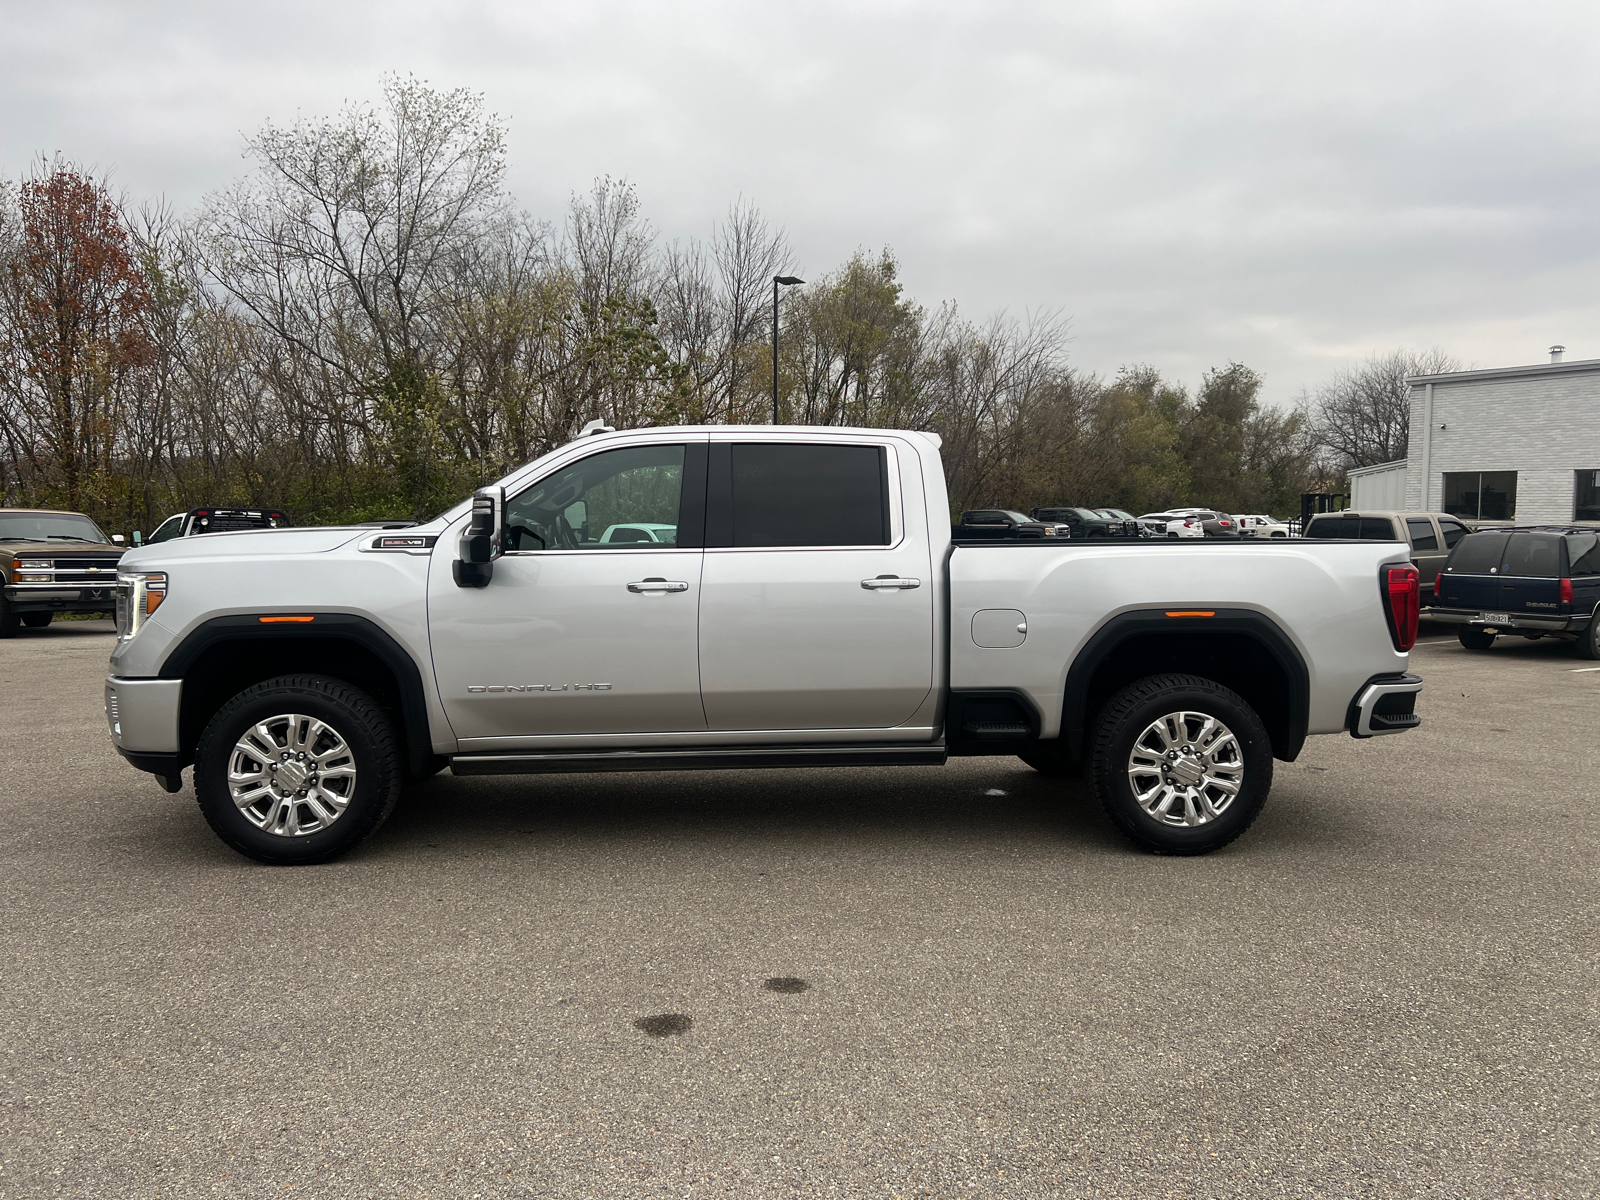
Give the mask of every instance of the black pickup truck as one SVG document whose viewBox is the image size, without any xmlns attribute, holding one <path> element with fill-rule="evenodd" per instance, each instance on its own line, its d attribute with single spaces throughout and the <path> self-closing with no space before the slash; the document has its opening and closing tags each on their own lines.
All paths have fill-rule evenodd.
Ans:
<svg viewBox="0 0 1600 1200">
<path fill-rule="evenodd" d="M 1437 578 L 1435 604 L 1426 613 L 1431 620 L 1457 625 L 1460 642 L 1469 649 L 1488 649 L 1498 636 L 1515 634 L 1530 639 L 1550 637 L 1574 641 L 1582 657 L 1600 660 L 1600 535 L 1594 528 L 1558 526 L 1485 530 L 1469 534 L 1458 542 Z"/>
</svg>

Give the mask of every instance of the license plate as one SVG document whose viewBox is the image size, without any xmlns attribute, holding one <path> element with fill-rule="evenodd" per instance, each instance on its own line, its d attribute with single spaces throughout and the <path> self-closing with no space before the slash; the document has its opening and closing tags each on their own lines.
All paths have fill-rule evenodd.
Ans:
<svg viewBox="0 0 1600 1200">
<path fill-rule="evenodd" d="M 1478 622 L 1487 625 L 1510 625 L 1510 615 L 1503 613 L 1496 613 L 1482 612 L 1478 618 Z"/>
</svg>

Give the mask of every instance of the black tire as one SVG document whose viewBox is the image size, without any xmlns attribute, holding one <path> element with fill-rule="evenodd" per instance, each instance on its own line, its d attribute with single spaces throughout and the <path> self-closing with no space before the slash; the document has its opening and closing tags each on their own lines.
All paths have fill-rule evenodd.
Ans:
<svg viewBox="0 0 1600 1200">
<path fill-rule="evenodd" d="M 380 826 L 394 809 L 404 777 L 400 748 L 389 718 L 367 694 L 340 680 L 308 675 L 280 677 L 252 686 L 228 701 L 212 718 L 202 734 L 196 752 L 194 778 L 197 801 L 208 823 L 222 840 L 246 856 L 271 865 L 306 865 L 328 861 L 351 849 Z M 326 825 L 308 834 L 273 833 L 248 820 L 229 794 L 229 768 L 237 743 L 252 725 L 285 714 L 305 715 L 327 723 L 343 741 L 356 774 L 345 808 Z M 270 805 L 272 797 L 263 791 L 262 802 Z"/>
<path fill-rule="evenodd" d="M 23 625 L 29 628 L 38 628 L 47 627 L 51 622 L 53 614 L 49 612 L 22 613 L 20 620 Z"/>
<path fill-rule="evenodd" d="M 1591 619 L 1587 628 L 1580 633 L 1575 643 L 1575 651 L 1580 657 L 1590 660 L 1600 660 L 1600 613 L 1596 613 Z"/>
<path fill-rule="evenodd" d="M 1078 778 L 1083 774 L 1083 763 L 1073 761 L 1056 743 L 1046 742 L 1019 754 L 1018 758 L 1039 773 L 1051 778 Z"/>
<path fill-rule="evenodd" d="M 0 639 L 16 637 L 20 626 L 20 621 L 18 616 L 12 609 L 9 603 L 4 596 L 0 594 Z"/>
<path fill-rule="evenodd" d="M 1458 628 L 1458 639 L 1463 647 L 1472 650 L 1488 650 L 1497 638 L 1495 634 L 1463 626 Z"/>
<path fill-rule="evenodd" d="M 1098 715 L 1094 734 L 1091 767 L 1095 788 L 1107 816 L 1138 849 L 1152 853 L 1195 855 L 1208 853 L 1232 842 L 1248 829 L 1266 801 L 1272 784 L 1273 760 L 1269 737 L 1258 715 L 1237 693 L 1211 680 L 1191 675 L 1165 674 L 1141 678 L 1115 694 Z M 1172 825 L 1146 812 L 1137 799 L 1128 764 L 1136 743 L 1158 719 L 1181 712 L 1213 717 L 1231 732 L 1236 746 L 1226 752 L 1243 772 L 1239 790 L 1202 824 Z"/>
</svg>

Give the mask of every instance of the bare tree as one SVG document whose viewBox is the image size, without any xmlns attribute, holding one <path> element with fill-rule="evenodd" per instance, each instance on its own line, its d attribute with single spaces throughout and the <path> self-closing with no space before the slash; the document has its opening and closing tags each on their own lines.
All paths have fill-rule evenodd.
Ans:
<svg viewBox="0 0 1600 1200">
<path fill-rule="evenodd" d="M 1341 470 L 1405 459 L 1408 448 L 1410 399 L 1407 377 L 1458 370 L 1459 362 L 1441 350 L 1414 351 L 1400 349 L 1372 355 L 1355 367 L 1340 371 L 1332 380 L 1305 398 L 1313 414 L 1317 442 Z"/>
</svg>

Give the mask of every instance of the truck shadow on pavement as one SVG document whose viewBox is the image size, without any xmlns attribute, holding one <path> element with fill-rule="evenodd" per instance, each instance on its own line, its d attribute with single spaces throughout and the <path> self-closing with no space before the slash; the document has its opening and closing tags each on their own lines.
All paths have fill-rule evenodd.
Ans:
<svg viewBox="0 0 1600 1200">
<path fill-rule="evenodd" d="M 1074 846 L 1091 853 L 1127 853 L 1127 847 L 1105 819 L 1087 782 L 1051 780 L 1007 760 L 971 760 L 944 768 L 821 768 L 803 771 L 678 772 L 559 775 L 463 780 L 445 774 L 409 787 L 387 825 L 354 854 L 383 856 L 418 847 L 467 850 L 532 841 L 647 843 L 763 838 L 812 843 L 820 839 L 978 840 L 1000 838 Z"/>
</svg>

